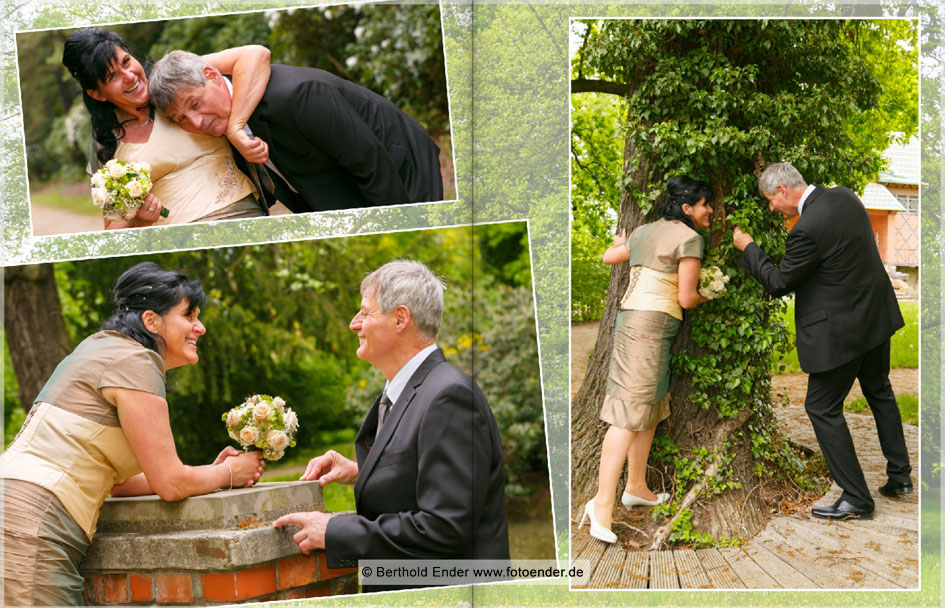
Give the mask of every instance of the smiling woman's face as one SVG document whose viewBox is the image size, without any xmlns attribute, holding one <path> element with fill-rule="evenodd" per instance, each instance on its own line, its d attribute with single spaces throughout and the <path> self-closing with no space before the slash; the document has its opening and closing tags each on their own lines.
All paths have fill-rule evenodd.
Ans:
<svg viewBox="0 0 945 608">
<path fill-rule="evenodd" d="M 206 329 L 199 320 L 199 306 L 188 314 L 189 302 L 184 299 L 167 312 L 164 316 L 157 317 L 154 333 L 162 337 L 166 347 L 166 351 L 164 355 L 165 367 L 168 370 L 185 365 L 194 364 L 198 362 L 197 345 L 198 338 L 206 333 Z"/>
<path fill-rule="evenodd" d="M 704 196 L 693 206 L 687 205 L 683 205 L 683 212 L 691 218 L 695 228 L 708 228 L 710 224 L 710 217 L 713 212 L 712 207 L 707 203 Z"/>
<path fill-rule="evenodd" d="M 97 89 L 87 89 L 89 96 L 99 101 L 107 101 L 129 114 L 149 104 L 149 95 L 147 87 L 147 78 L 141 65 L 137 60 L 123 49 L 115 46 L 115 55 L 106 73 L 99 81 Z"/>
</svg>

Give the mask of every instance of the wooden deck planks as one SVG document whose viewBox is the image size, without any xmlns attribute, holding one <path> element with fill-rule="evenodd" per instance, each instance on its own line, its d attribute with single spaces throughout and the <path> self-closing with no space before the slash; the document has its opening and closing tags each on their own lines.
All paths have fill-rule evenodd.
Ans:
<svg viewBox="0 0 945 608">
<path fill-rule="evenodd" d="M 751 557 L 740 548 L 720 548 L 719 553 L 731 567 L 745 587 L 751 589 L 775 589 L 780 587 L 776 580 L 762 567 L 753 561 Z"/>
<path fill-rule="evenodd" d="M 744 547 L 745 553 L 775 581 L 777 586 L 786 589 L 813 589 L 820 588 L 817 584 L 804 575 L 794 567 L 768 550 L 764 544 L 753 542 Z"/>
<path fill-rule="evenodd" d="M 587 585 L 579 586 L 575 588 L 590 588 L 594 579 L 594 575 L 599 565 L 604 552 L 610 545 L 588 535 L 586 544 L 581 552 L 576 556 L 582 559 L 587 559 L 590 563 L 590 572 Z"/>
<path fill-rule="evenodd" d="M 615 543 L 605 549 L 601 558 L 596 566 L 588 583 L 588 587 L 596 589 L 605 589 L 620 588 L 621 580 L 627 555 L 627 553 L 620 545 Z"/>
<path fill-rule="evenodd" d="M 815 537 L 804 537 L 797 535 L 785 536 L 769 526 L 763 533 L 765 537 L 775 541 L 770 545 L 765 545 L 766 548 L 823 588 L 828 589 L 872 588 L 898 588 L 895 584 L 879 576 L 873 576 L 853 559 L 840 552 L 829 552 L 816 546 Z"/>
<path fill-rule="evenodd" d="M 841 559 L 850 564 L 858 571 L 865 572 L 867 577 L 884 579 L 897 587 L 917 587 L 917 560 L 913 559 L 913 568 L 903 568 L 902 565 L 914 557 L 895 544 L 878 542 L 867 532 L 839 524 L 843 522 L 825 522 L 787 518 L 780 518 L 772 522 L 771 527 L 787 538 L 806 538 L 813 552 L 828 559 Z"/>
<path fill-rule="evenodd" d="M 702 549 L 695 552 L 710 582 L 712 588 L 723 589 L 727 589 L 744 588 L 745 586 L 732 568 L 721 554 L 718 549 Z"/>
<path fill-rule="evenodd" d="M 642 551 L 627 552 L 623 573 L 621 579 L 621 587 L 629 589 L 646 589 L 649 585 L 649 552 Z"/>
<path fill-rule="evenodd" d="M 885 517 L 872 520 L 861 520 L 854 523 L 846 522 L 839 522 L 839 525 L 848 526 L 855 526 L 862 529 L 880 533 L 897 538 L 899 542 L 905 545 L 913 544 L 915 551 L 918 551 L 918 540 L 917 519 L 909 520 L 898 518 Z"/>
<path fill-rule="evenodd" d="M 687 589 L 704 589 L 713 587 L 701 564 L 696 552 L 692 550 L 677 550 L 673 552 L 680 588 Z"/>
<path fill-rule="evenodd" d="M 673 551 L 648 551 L 650 566 L 650 589 L 677 589 L 680 587 L 675 565 Z"/>
<path fill-rule="evenodd" d="M 578 558 L 587 548 L 594 539 L 588 535 L 580 534 L 572 534 L 571 545 L 571 553 L 572 559 Z"/>
</svg>

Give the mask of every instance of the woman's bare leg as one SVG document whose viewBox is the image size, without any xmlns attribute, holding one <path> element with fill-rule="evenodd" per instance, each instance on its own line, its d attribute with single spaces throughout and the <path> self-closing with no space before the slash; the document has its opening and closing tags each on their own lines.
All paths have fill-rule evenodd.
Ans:
<svg viewBox="0 0 945 608">
<path fill-rule="evenodd" d="M 628 478 L 625 492 L 646 500 L 656 500 L 657 496 L 648 489 L 646 482 L 646 466 L 656 427 L 642 431 L 628 431 L 632 436 L 627 452 Z"/>
<path fill-rule="evenodd" d="M 605 435 L 601 450 L 598 492 L 594 498 L 595 514 L 598 523 L 609 529 L 612 521 L 617 485 L 623 467 L 624 457 L 630 448 L 631 432 L 611 425 Z"/>
</svg>

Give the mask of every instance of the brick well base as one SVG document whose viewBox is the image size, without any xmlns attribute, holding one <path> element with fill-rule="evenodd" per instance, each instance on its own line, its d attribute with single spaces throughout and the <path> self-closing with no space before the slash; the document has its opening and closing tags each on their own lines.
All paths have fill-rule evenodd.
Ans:
<svg viewBox="0 0 945 608">
<path fill-rule="evenodd" d="M 283 514 L 296 511 L 323 510 L 321 489 L 316 482 L 259 484 L 253 488 L 219 492 L 174 503 L 166 503 L 154 496 L 130 498 L 109 499 L 103 508 L 98 531 L 80 569 L 85 581 L 86 602 L 93 605 L 176 604 L 204 605 L 296 599 L 355 593 L 358 589 L 356 569 L 328 569 L 323 551 L 302 556 L 292 539 L 294 528 L 276 530 L 270 523 Z"/>
</svg>

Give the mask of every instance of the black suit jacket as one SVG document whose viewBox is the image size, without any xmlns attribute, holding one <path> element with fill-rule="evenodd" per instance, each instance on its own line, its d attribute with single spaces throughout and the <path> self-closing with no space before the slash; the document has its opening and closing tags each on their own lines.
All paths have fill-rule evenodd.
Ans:
<svg viewBox="0 0 945 608">
<path fill-rule="evenodd" d="M 858 197 L 850 189 L 816 187 L 805 203 L 802 214 L 788 236 L 785 255 L 778 266 L 754 243 L 746 247 L 739 260 L 739 265 L 757 279 L 768 292 L 777 297 L 796 291 L 795 316 L 797 350 L 801 368 L 807 373 L 818 373 L 834 369 L 881 344 L 892 336 L 904 323 L 892 286 L 881 260 L 867 211 Z"/>
<path fill-rule="evenodd" d="M 247 123 L 254 134 L 268 143 L 270 159 L 312 211 L 442 200 L 442 188 L 438 148 L 420 124 L 383 97 L 353 83 L 319 69 L 273 64 L 266 92 Z"/>
<path fill-rule="evenodd" d="M 355 439 L 359 476 L 354 488 L 357 516 L 336 516 L 329 521 L 326 532 L 326 550 L 328 567 L 354 567 L 358 559 L 472 559 L 509 560 L 509 552 L 505 494 L 505 476 L 500 438 L 496 422 L 485 398 L 471 378 L 446 361 L 441 351 L 436 350 L 421 364 L 390 411 L 380 434 L 374 440 L 379 405 L 375 402 Z"/>
</svg>

